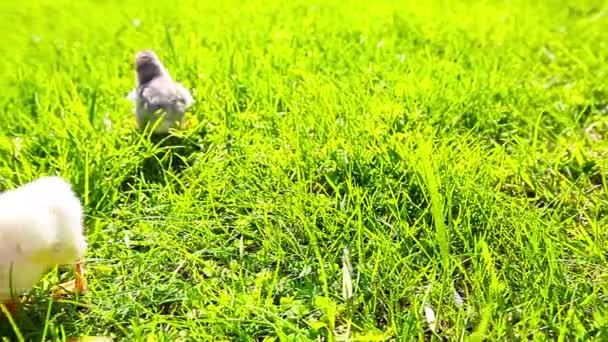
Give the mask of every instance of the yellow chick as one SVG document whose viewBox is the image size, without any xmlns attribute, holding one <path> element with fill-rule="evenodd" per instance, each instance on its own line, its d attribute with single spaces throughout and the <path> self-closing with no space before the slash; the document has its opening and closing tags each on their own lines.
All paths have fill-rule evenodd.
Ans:
<svg viewBox="0 0 608 342">
<path fill-rule="evenodd" d="M 62 285 L 65 290 L 86 291 L 86 280 L 84 276 L 84 255 L 87 245 L 84 234 L 82 205 L 69 184 L 62 177 L 51 176 L 40 178 L 15 189 L 0 194 L 0 301 L 15 315 L 19 296 L 29 291 L 41 279 L 44 274 L 57 265 L 71 264 L 75 265 L 75 280 Z"/>
</svg>

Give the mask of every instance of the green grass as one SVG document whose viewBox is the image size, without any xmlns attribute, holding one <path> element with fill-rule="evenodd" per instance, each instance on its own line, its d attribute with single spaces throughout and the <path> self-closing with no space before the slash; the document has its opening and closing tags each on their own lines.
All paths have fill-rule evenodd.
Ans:
<svg viewBox="0 0 608 342">
<path fill-rule="evenodd" d="M 88 278 L 91 291 L 83 297 L 51 302 L 48 289 L 72 272 L 51 272 L 35 289 L 17 324 L 25 340 L 63 339 L 67 336 L 102 335 L 130 341 L 269 340 L 333 340 L 348 333 L 351 339 L 440 340 L 580 340 L 608 340 L 608 204 L 606 176 L 608 169 L 608 5 L 601 1 L 412 1 L 298 0 L 287 3 L 257 2 L 149 1 L 146 7 L 115 1 L 24 0 L 0 4 L 2 28 L 0 114 L 0 185 L 6 190 L 43 175 L 60 174 L 73 183 L 86 208 Z M 124 97 L 134 85 L 133 58 L 137 49 L 154 48 L 176 79 L 192 90 L 197 102 L 189 115 L 189 126 L 166 142 L 154 142 L 135 131 L 131 104 Z M 434 333 L 424 318 L 424 307 L 432 308 L 437 318 Z M 0 323 L 0 334 L 15 336 L 9 324 Z M 454 290 L 463 298 L 462 308 L 455 304 Z M 352 294 L 342 278 L 352 277 Z"/>
</svg>

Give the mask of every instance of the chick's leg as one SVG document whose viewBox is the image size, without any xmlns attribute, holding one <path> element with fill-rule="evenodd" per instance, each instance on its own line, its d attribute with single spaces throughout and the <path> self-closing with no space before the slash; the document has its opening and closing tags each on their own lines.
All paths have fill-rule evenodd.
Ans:
<svg viewBox="0 0 608 342">
<path fill-rule="evenodd" d="M 84 260 L 80 259 L 74 264 L 75 277 L 76 278 L 72 280 L 59 285 L 53 292 L 53 298 L 59 298 L 69 293 L 77 293 L 81 294 L 87 291 L 87 283 L 86 278 L 84 275 L 85 271 L 84 266 Z"/>
<path fill-rule="evenodd" d="M 8 301 L 6 302 L 1 302 L 0 305 L 1 303 L 9 314 L 14 318 L 16 318 L 18 314 L 18 310 L 19 306 L 18 303 L 16 303 L 12 301 Z M 0 310 L 0 320 L 3 320 L 7 318 L 1 307 Z"/>
<path fill-rule="evenodd" d="M 84 260 L 80 259 L 75 265 L 75 288 L 78 292 L 83 293 L 87 291 L 87 282 L 86 278 L 84 274 L 85 273 L 84 264 Z"/>
</svg>

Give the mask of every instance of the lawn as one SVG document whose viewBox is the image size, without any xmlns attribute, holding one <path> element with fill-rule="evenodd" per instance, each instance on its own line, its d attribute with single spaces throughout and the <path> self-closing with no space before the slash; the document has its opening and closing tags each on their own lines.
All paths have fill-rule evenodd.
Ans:
<svg viewBox="0 0 608 342">
<path fill-rule="evenodd" d="M 296 0 L 291 2 L 151 0 L 144 6 L 131 1 L 6 0 L 0 4 L 0 26 L 4 32 L 0 52 L 0 189 L 10 189 L 43 175 L 58 174 L 71 181 L 86 210 L 88 294 L 51 301 L 50 287 L 73 276 L 69 268 L 54 269 L 33 289 L 15 328 L 6 322 L 0 323 L 0 334 L 15 340 L 64 340 L 70 336 L 111 336 L 118 341 L 191 341 L 222 340 L 256 341 L 355 340 L 608 340 L 608 181 L 608 5 L 602 1 L 424 1 Z M 188 126 L 161 140 L 138 133 L 127 93 L 134 87 L 134 53 L 147 47 L 155 51 L 176 79 L 192 90 L 196 103 L 188 114 Z"/>
</svg>

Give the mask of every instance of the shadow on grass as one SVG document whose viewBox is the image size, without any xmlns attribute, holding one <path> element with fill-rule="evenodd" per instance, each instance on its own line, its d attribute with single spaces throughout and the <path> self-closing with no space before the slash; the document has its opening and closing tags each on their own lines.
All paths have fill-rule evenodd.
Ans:
<svg viewBox="0 0 608 342">
<path fill-rule="evenodd" d="M 191 136 L 180 136 L 168 134 L 154 134 L 150 136 L 150 142 L 160 150 L 153 155 L 143 159 L 139 165 L 127 179 L 122 183 L 121 188 L 123 190 L 131 189 L 138 179 L 142 180 L 147 183 L 164 185 L 169 181 L 168 177 L 172 177 L 179 174 L 184 170 L 190 166 L 189 162 L 192 154 L 203 151 L 203 142 L 207 132 L 204 130 Z"/>
<path fill-rule="evenodd" d="M 14 320 L 18 333 L 15 330 L 8 319 L 4 317 L 0 321 L 0 339 L 8 339 L 8 341 L 19 341 L 19 333 L 25 341 L 42 341 L 51 338 L 63 338 L 63 336 L 57 336 L 57 331 L 51 327 L 59 322 L 65 332 L 76 330 L 70 327 L 80 320 L 80 314 L 88 309 L 83 305 L 79 305 L 77 297 L 64 300 L 54 300 L 50 298 L 40 297 L 33 295 L 34 298 L 20 306 L 19 310 Z"/>
</svg>

